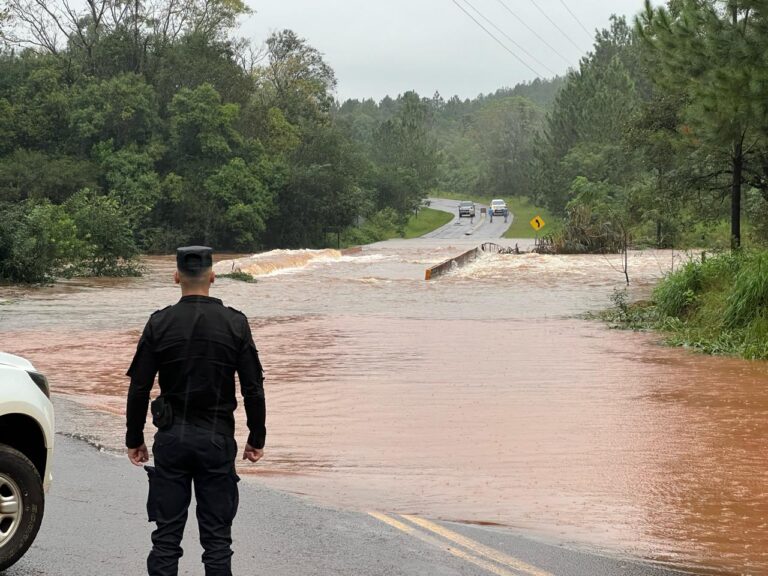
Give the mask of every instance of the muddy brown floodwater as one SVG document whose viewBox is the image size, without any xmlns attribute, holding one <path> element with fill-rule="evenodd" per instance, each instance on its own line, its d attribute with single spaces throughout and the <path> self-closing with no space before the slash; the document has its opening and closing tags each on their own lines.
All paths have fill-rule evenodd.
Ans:
<svg viewBox="0 0 768 576">
<path fill-rule="evenodd" d="M 614 331 L 578 315 L 607 306 L 611 292 L 623 285 L 617 259 L 598 256 L 488 256 L 431 284 L 423 281 L 424 268 L 466 248 L 465 242 L 417 240 L 377 244 L 352 257 L 334 251 L 275 252 L 248 264 L 260 276 L 257 285 L 220 280 L 213 293 L 248 314 L 267 370 L 268 444 L 264 463 L 241 470 L 273 486 L 343 507 L 413 513 L 460 521 L 497 523 L 541 537 L 596 550 L 642 557 L 700 571 L 729 574 L 768 574 L 768 451 L 768 365 L 732 359 L 712 358 L 657 346 L 655 336 Z M 118 448 L 121 444 L 126 368 L 147 314 L 179 297 L 169 280 L 174 260 L 153 257 L 144 278 L 69 282 L 38 290 L 0 289 L 0 348 L 26 356 L 51 377 L 54 391 L 102 415 L 97 421 L 78 417 L 79 432 Z M 632 253 L 629 266 L 635 298 L 647 294 L 655 281 L 682 257 L 670 252 Z"/>
</svg>

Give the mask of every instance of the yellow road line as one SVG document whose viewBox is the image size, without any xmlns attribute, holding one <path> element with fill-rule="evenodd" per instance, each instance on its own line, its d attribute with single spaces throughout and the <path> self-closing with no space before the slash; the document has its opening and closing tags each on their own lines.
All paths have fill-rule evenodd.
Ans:
<svg viewBox="0 0 768 576">
<path fill-rule="evenodd" d="M 408 515 L 403 515 L 404 518 L 417 525 L 457 544 L 481 556 L 503 565 L 522 572 L 531 576 L 552 576 L 551 574 L 514 557 L 459 534 L 444 527 L 419 517 Z"/>
<path fill-rule="evenodd" d="M 518 575 L 487 560 L 475 556 L 457 548 L 453 547 L 446 543 L 418 530 L 414 527 L 401 522 L 384 514 L 376 512 L 369 512 L 369 515 L 386 524 L 435 547 L 445 550 L 456 557 L 475 565 L 497 576 L 518 576 Z"/>
</svg>

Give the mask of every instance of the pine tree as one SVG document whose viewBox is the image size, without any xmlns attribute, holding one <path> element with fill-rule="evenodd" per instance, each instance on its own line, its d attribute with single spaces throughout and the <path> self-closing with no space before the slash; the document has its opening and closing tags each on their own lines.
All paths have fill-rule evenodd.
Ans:
<svg viewBox="0 0 768 576">
<path fill-rule="evenodd" d="M 637 21 L 637 30 L 657 52 L 657 82 L 673 91 L 684 87 L 689 102 L 684 113 L 686 130 L 697 145 L 707 147 L 722 158 L 730 177 L 732 248 L 738 248 L 741 243 L 741 210 L 742 186 L 746 179 L 747 165 L 763 141 L 768 109 L 765 98 L 766 72 L 765 35 L 761 33 L 768 10 L 768 3 L 764 0 L 680 0 L 666 8 L 655 9 L 646 1 L 646 11 Z"/>
</svg>

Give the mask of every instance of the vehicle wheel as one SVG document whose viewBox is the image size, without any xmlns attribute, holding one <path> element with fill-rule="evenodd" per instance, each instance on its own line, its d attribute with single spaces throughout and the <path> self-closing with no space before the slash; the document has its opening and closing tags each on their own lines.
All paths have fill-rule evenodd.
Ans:
<svg viewBox="0 0 768 576">
<path fill-rule="evenodd" d="M 42 521 L 44 509 L 44 496 L 43 485 L 37 470 L 31 461 L 19 451 L 4 445 L 0 445 L 0 573 L 21 558 L 35 539 Z"/>
</svg>

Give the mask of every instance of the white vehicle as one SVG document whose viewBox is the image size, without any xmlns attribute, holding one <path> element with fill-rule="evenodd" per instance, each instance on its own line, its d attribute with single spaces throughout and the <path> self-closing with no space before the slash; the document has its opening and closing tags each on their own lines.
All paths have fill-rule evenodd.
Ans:
<svg viewBox="0 0 768 576">
<path fill-rule="evenodd" d="M 0 573 L 12 565 L 23 556 L 34 540 L 40 527 L 44 511 L 45 494 L 52 480 L 51 469 L 54 438 L 54 413 L 47 379 L 35 369 L 31 363 L 23 358 L 0 352 Z"/>
<path fill-rule="evenodd" d="M 490 205 L 489 211 L 494 215 L 499 215 L 503 216 L 506 212 L 507 208 L 505 201 L 501 199 L 493 199 Z"/>
</svg>

